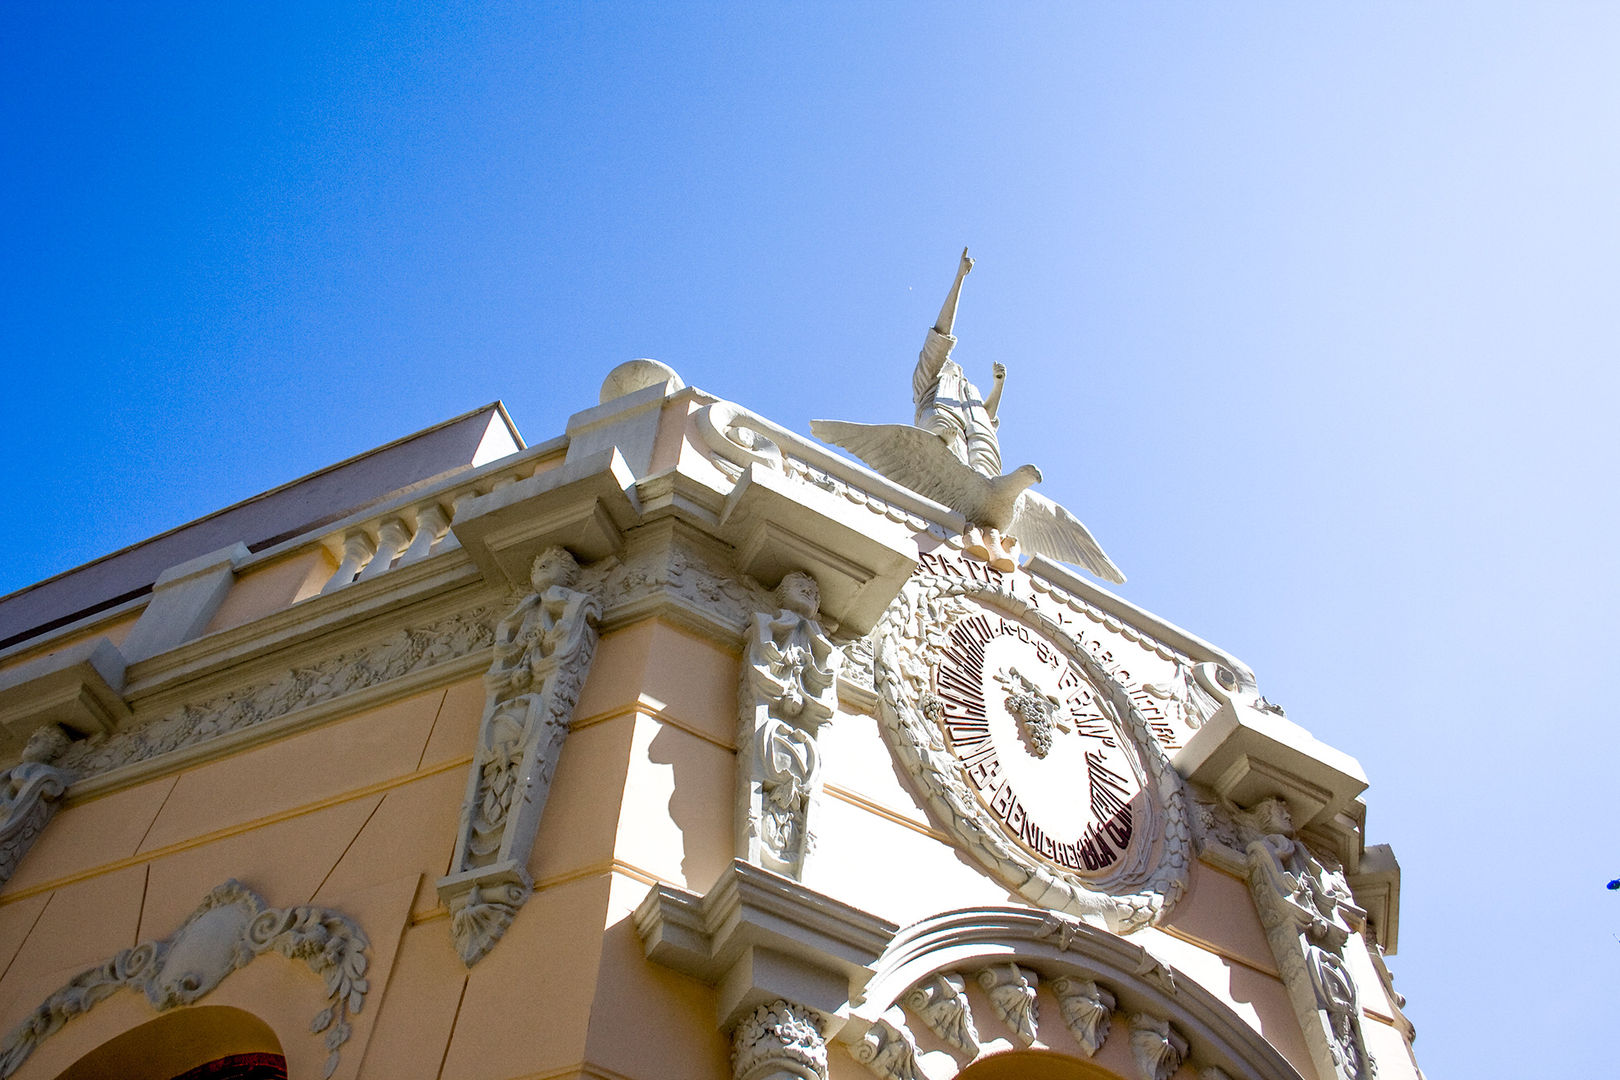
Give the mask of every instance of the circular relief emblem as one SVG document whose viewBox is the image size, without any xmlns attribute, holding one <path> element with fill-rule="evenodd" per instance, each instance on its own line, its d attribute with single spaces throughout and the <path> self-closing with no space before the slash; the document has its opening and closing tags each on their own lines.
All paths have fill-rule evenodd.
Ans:
<svg viewBox="0 0 1620 1080">
<path fill-rule="evenodd" d="M 1151 923 L 1184 892 L 1191 847 L 1182 785 L 1122 681 L 1032 593 L 1027 600 L 1016 592 L 1019 574 L 989 575 L 983 581 L 919 572 L 879 624 L 873 674 L 885 736 L 934 811 L 956 838 L 1007 884 L 1037 904 L 1082 915 L 1101 915 L 1119 932 Z"/>
</svg>

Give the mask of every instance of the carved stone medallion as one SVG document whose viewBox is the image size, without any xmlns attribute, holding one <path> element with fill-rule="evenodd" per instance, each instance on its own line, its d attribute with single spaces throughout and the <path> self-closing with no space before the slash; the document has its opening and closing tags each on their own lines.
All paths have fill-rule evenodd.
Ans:
<svg viewBox="0 0 1620 1080">
<path fill-rule="evenodd" d="M 1149 924 L 1184 891 L 1190 851 L 1184 792 L 1121 670 L 1102 657 L 1070 614 L 1013 575 L 990 571 L 961 572 L 948 559 L 926 561 L 877 627 L 874 678 L 885 735 L 933 809 L 959 841 L 1008 884 L 1037 904 L 1082 915 L 1099 915 L 1121 933 Z"/>
</svg>

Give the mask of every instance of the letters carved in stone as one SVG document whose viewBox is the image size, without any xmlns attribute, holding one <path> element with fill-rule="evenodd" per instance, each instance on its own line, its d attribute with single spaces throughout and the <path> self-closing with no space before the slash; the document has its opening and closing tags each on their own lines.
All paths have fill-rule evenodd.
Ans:
<svg viewBox="0 0 1620 1080">
<path fill-rule="evenodd" d="M 1363 1038 L 1358 990 L 1343 955 L 1353 931 L 1347 915 L 1356 912 L 1344 874 L 1318 860 L 1296 837 L 1285 802 L 1270 798 L 1237 816 L 1239 829 L 1245 841 L 1251 890 L 1307 1042 L 1321 1074 L 1347 1080 L 1371 1080 L 1377 1069 Z"/>
<path fill-rule="evenodd" d="M 340 1049 L 352 1034 L 350 1015 L 361 1010 L 369 985 L 366 978 L 368 938 L 351 920 L 336 912 L 311 906 L 270 909 L 258 895 L 232 879 L 213 889 L 185 923 L 169 938 L 123 950 L 100 965 L 80 973 L 44 1001 L 0 1042 L 0 1078 L 12 1076 L 41 1042 L 61 1029 L 70 1020 L 125 987 L 143 992 L 153 1008 L 161 1011 L 193 1004 L 212 991 L 227 975 L 268 951 L 303 961 L 325 980 L 330 1003 L 310 1024 L 311 1032 L 322 1034 L 329 1053 L 324 1074 L 330 1078 L 340 1061 Z"/>
<path fill-rule="evenodd" d="M 813 843 L 812 808 L 821 788 L 817 731 L 832 715 L 836 705 L 836 681 L 842 655 L 816 622 L 820 595 L 814 578 L 798 571 L 785 576 L 776 593 L 778 612 L 755 614 L 749 622 L 740 690 L 739 792 L 737 832 L 740 857 L 797 880 L 801 875 L 805 858 Z"/>
<path fill-rule="evenodd" d="M 1128 674 L 1068 611 L 1032 584 L 1023 572 L 1002 573 L 931 552 L 875 630 L 874 684 L 882 733 L 933 812 L 965 848 L 1006 884 L 1034 903 L 1076 915 L 1101 915 L 1116 932 L 1128 933 L 1155 921 L 1184 893 L 1192 851 L 1184 785 L 1168 759 Z M 1090 797 L 1070 798 L 1077 775 Z"/>
<path fill-rule="evenodd" d="M 575 703 L 594 654 L 600 607 L 593 595 L 571 588 L 579 569 L 570 554 L 555 546 L 536 557 L 531 574 L 532 589 L 496 627 L 493 662 L 485 676 L 487 698 L 463 806 L 451 873 L 437 883 L 440 896 L 450 910 L 452 934 L 461 959 L 469 968 L 485 955 L 502 936 L 533 887 L 526 866 Z"/>
</svg>

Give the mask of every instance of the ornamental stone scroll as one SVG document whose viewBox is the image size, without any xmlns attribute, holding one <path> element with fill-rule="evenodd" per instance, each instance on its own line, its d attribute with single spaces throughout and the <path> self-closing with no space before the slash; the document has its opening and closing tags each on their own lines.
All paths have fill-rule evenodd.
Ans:
<svg viewBox="0 0 1620 1080">
<path fill-rule="evenodd" d="M 48 724 L 35 731 L 25 746 L 19 763 L 0 776 L 0 885 L 4 885 L 57 810 L 58 802 L 73 778 L 71 773 L 56 767 L 54 763 L 68 747 L 70 739 L 57 724 Z"/>
<path fill-rule="evenodd" d="M 1365 1044 L 1358 988 L 1344 957 L 1345 948 L 1354 931 L 1352 920 L 1360 921 L 1347 881 L 1337 867 L 1324 864 L 1297 837 L 1285 801 L 1273 797 L 1235 815 L 1247 856 L 1250 889 L 1321 1080 L 1372 1080 L 1377 1067 Z"/>
<path fill-rule="evenodd" d="M 328 909 L 305 905 L 276 909 L 233 878 L 214 888 L 174 934 L 161 941 L 143 943 L 119 952 L 100 965 L 81 972 L 43 1001 L 29 1016 L 0 1039 L 0 1080 L 15 1074 L 42 1041 L 57 1033 L 64 1025 L 125 987 L 140 991 L 158 1012 L 193 1004 L 214 990 L 228 975 L 269 951 L 304 962 L 325 981 L 329 1005 L 310 1022 L 310 1031 L 323 1036 L 328 1053 L 323 1075 L 330 1078 L 339 1065 L 341 1048 L 352 1035 L 351 1015 L 361 1012 L 368 989 L 368 938 L 351 919 Z"/>
<path fill-rule="evenodd" d="M 463 804 L 451 873 L 438 881 L 438 893 L 450 911 L 452 934 L 461 960 L 470 968 L 493 948 L 533 890 L 527 864 L 572 713 L 595 651 L 601 606 L 592 594 L 572 588 L 580 569 L 568 551 L 554 546 L 535 558 L 531 571 L 531 590 L 496 627 L 493 660 L 485 676 L 487 698 Z"/>
<path fill-rule="evenodd" d="M 807 854 L 813 845 L 812 819 L 821 784 L 817 733 L 836 708 L 836 683 L 842 656 L 818 623 L 819 591 L 815 579 L 800 571 L 785 575 L 775 594 L 778 612 L 754 614 L 749 621 L 740 690 L 737 846 L 739 857 L 792 878 L 800 879 Z"/>
</svg>

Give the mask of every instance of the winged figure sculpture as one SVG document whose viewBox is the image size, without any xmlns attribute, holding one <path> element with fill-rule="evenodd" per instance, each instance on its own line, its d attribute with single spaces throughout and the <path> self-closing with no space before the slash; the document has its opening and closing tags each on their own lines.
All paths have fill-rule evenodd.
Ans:
<svg viewBox="0 0 1620 1080">
<path fill-rule="evenodd" d="M 1121 584 L 1125 579 L 1082 522 L 1062 506 L 1029 489 L 1042 478 L 1040 470 L 1030 463 L 1002 474 L 996 413 L 1005 380 L 1005 366 L 995 363 L 990 395 L 982 396 L 950 354 L 957 339 L 951 335 L 963 280 L 974 264 L 964 248 L 957 275 L 934 327 L 929 330 L 913 378 L 916 424 L 866 424 L 825 420 L 811 421 L 811 432 L 819 439 L 848 450 L 879 473 L 962 514 L 979 536 L 969 535 L 969 550 L 983 555 L 1002 570 L 1015 565 L 1004 541 L 1015 538 L 1025 549 L 1082 567 L 1103 580 Z"/>
</svg>

